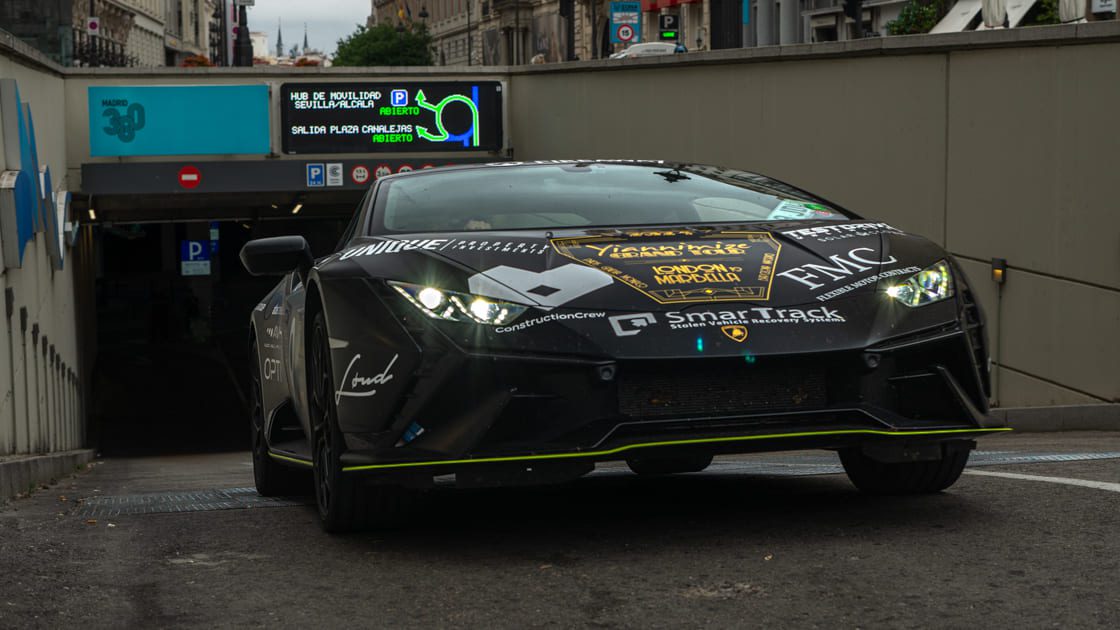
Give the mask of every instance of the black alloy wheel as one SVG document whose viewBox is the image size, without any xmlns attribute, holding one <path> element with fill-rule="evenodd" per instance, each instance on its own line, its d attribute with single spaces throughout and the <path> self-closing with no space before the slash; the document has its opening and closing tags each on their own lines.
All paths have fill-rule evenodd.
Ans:
<svg viewBox="0 0 1120 630">
<path fill-rule="evenodd" d="M 942 443 L 942 456 L 939 460 L 890 463 L 881 462 L 867 456 L 858 448 L 840 450 L 841 461 L 850 480 L 861 492 L 878 495 L 904 495 L 936 493 L 953 485 L 960 477 L 968 461 L 973 443 L 968 441 Z"/>
</svg>

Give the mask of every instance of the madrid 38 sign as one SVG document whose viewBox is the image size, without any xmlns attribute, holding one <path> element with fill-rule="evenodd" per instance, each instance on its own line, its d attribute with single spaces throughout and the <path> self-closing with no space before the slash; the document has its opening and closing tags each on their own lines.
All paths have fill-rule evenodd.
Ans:
<svg viewBox="0 0 1120 630">
<path fill-rule="evenodd" d="M 485 82 L 332 83 L 286 83 L 281 86 L 282 145 L 284 153 L 357 153 L 411 151 L 460 151 L 499 150 L 502 144 L 502 86 L 499 81 Z"/>
</svg>

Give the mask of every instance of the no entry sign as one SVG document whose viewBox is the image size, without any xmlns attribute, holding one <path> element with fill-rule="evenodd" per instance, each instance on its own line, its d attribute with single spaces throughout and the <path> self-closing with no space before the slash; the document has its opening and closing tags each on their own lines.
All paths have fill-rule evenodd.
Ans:
<svg viewBox="0 0 1120 630">
<path fill-rule="evenodd" d="M 188 165 L 180 169 L 178 173 L 178 182 L 181 187 L 185 189 L 193 189 L 199 186 L 201 182 L 201 174 L 198 168 Z"/>
</svg>

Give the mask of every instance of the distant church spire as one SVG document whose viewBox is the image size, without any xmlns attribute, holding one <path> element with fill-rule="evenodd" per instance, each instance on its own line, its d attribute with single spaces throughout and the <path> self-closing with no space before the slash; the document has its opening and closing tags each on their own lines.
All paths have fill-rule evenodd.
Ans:
<svg viewBox="0 0 1120 630">
<path fill-rule="evenodd" d="M 283 56 L 282 24 L 282 20 L 278 17 L 278 31 L 276 47 L 276 55 L 278 58 Z"/>
<path fill-rule="evenodd" d="M 309 49 L 307 33 L 307 24 L 305 21 L 304 27 L 303 50 L 305 54 Z"/>
</svg>

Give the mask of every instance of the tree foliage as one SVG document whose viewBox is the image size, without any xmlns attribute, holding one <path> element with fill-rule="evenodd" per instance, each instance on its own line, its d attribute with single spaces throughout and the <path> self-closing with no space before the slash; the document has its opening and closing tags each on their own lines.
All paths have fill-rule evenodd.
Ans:
<svg viewBox="0 0 1120 630">
<path fill-rule="evenodd" d="M 889 35 L 923 34 L 929 32 L 947 12 L 950 3 L 945 0 L 910 0 L 902 9 L 898 18 L 889 22 L 886 26 Z"/>
<path fill-rule="evenodd" d="M 382 23 L 371 28 L 359 25 L 356 31 L 345 38 L 339 40 L 337 50 L 332 63 L 336 66 L 433 66 L 433 46 L 432 37 L 423 23 L 410 23 L 401 30 L 388 23 Z"/>
</svg>

